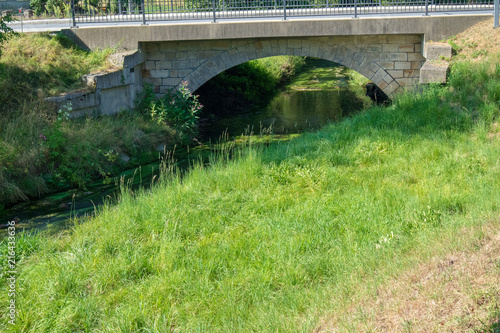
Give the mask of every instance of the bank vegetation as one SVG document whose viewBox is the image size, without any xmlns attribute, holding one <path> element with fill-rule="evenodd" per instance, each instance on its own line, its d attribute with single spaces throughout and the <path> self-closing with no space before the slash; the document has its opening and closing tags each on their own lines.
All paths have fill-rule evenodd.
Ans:
<svg viewBox="0 0 500 333">
<path fill-rule="evenodd" d="M 396 97 L 390 107 L 375 107 L 290 141 L 256 147 L 249 136 L 243 149 L 228 141 L 216 146 L 209 164 L 197 163 L 187 172 L 176 171 L 175 164 L 165 158 L 160 181 L 149 191 L 131 191 L 124 187 L 118 205 L 102 207 L 95 218 L 75 223 L 75 227 L 54 237 L 37 234 L 21 234 L 16 243 L 17 282 L 17 318 L 15 330 L 26 332 L 58 332 L 75 331 L 128 332 L 208 331 L 213 332 L 290 332 L 319 330 L 334 327 L 346 331 L 375 329 L 371 309 L 358 306 L 378 296 L 386 283 L 434 257 L 484 244 L 485 238 L 498 234 L 500 223 L 500 127 L 498 123 L 500 100 L 500 54 L 491 54 L 481 62 L 460 61 L 453 64 L 447 86 L 433 85 Z M 473 285 L 452 290 L 473 300 L 473 312 L 468 303 L 455 314 L 431 322 L 404 312 L 388 331 L 418 330 L 424 322 L 431 330 L 465 331 L 472 328 L 491 332 L 498 328 L 500 291 L 498 283 L 489 283 L 478 289 Z M 496 257 L 492 259 L 488 276 L 500 277 L 500 266 Z M 0 298 L 5 305 L 8 300 L 4 274 L 0 289 Z M 348 309 L 354 309 L 357 322 L 342 321 Z M 439 304 L 446 300 L 446 295 L 438 296 L 433 300 Z M 2 307 L 0 313 L 6 318 L 8 308 Z"/>
</svg>

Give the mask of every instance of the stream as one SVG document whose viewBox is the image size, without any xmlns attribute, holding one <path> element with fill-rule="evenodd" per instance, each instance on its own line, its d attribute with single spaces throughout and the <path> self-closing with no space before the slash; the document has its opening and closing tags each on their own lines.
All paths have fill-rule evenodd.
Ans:
<svg viewBox="0 0 500 333">
<path fill-rule="evenodd" d="M 350 114 L 360 110 L 369 103 L 364 97 L 362 85 L 354 88 L 349 85 L 350 75 L 348 70 L 341 66 L 324 60 L 308 58 L 301 72 L 294 76 L 264 108 L 244 110 L 235 115 L 211 122 L 200 130 L 200 139 L 204 144 L 186 149 L 177 150 L 174 157 L 180 168 L 187 168 L 190 159 L 197 159 L 210 153 L 212 145 L 206 142 L 217 142 L 223 132 L 231 140 L 236 139 L 243 134 L 270 135 L 272 140 L 290 140 L 306 131 L 317 129 L 332 121 L 337 121 Z M 20 203 L 0 212 L 0 238 L 4 238 L 6 234 L 5 223 L 15 220 L 17 229 L 45 231 L 51 234 L 70 228 L 74 223 L 73 218 L 78 217 L 91 216 L 103 202 L 115 203 L 120 193 L 120 184 L 133 189 L 140 187 L 149 187 L 157 178 L 159 171 L 159 161 L 151 164 L 128 170 L 113 179 L 100 180 L 86 186 L 86 190 L 71 190 L 46 196 L 40 199 Z"/>
</svg>

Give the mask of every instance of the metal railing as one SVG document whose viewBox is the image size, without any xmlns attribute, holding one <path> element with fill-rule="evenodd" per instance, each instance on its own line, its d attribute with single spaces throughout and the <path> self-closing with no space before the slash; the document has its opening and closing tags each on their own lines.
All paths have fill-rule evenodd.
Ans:
<svg viewBox="0 0 500 333">
<path fill-rule="evenodd" d="M 263 18 L 270 17 L 281 18 L 285 20 L 289 17 L 322 16 L 343 15 L 356 17 L 363 15 L 402 13 L 420 13 L 427 15 L 432 12 L 452 12 L 493 10 L 493 0 L 71 0 L 73 26 L 82 23 L 113 22 L 140 22 L 144 23 L 152 21 L 205 20 L 217 21 L 223 19 L 246 18 Z"/>
</svg>

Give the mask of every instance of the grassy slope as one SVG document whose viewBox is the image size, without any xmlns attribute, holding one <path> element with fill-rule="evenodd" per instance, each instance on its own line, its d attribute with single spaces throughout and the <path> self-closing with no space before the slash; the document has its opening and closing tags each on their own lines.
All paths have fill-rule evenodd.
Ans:
<svg viewBox="0 0 500 333">
<path fill-rule="evenodd" d="M 12 38 L 3 44 L 0 60 L 0 129 L 0 210 L 7 204 L 41 195 L 45 193 L 84 185 L 93 180 L 115 174 L 120 170 L 151 161 L 157 158 L 155 147 L 159 144 L 173 145 L 179 141 L 174 130 L 167 126 L 152 122 L 150 118 L 143 115 L 124 112 L 112 117 L 89 117 L 85 119 L 66 120 L 58 114 L 44 101 L 44 97 L 84 87 L 81 75 L 108 69 L 107 56 L 113 51 L 108 49 L 89 53 L 76 48 L 72 42 L 65 37 L 46 34 L 30 34 Z M 132 157 L 131 163 L 126 165 L 119 160 L 120 153 Z"/>
<path fill-rule="evenodd" d="M 177 331 L 308 331 L 315 327 L 324 313 L 340 311 L 357 293 L 366 293 L 371 287 L 422 259 L 463 244 L 463 229 L 483 224 L 489 217 L 497 215 L 500 206 L 500 141 L 491 126 L 499 113 L 500 69 L 496 58 L 486 64 L 454 64 L 450 87 L 431 87 L 419 95 L 405 94 L 387 109 L 376 108 L 287 143 L 235 152 L 239 158 L 228 160 L 228 149 L 223 150 L 209 168 L 196 167 L 184 177 L 170 176 L 150 192 L 134 195 L 125 193 L 117 206 L 104 209 L 96 218 L 75 227 L 71 233 L 47 239 L 43 236 L 22 237 L 17 240 L 18 272 L 18 331 L 47 332 L 85 331 L 128 332 L 142 330 L 156 332 Z M 1 290 L 2 303 L 7 301 L 7 291 Z"/>
</svg>

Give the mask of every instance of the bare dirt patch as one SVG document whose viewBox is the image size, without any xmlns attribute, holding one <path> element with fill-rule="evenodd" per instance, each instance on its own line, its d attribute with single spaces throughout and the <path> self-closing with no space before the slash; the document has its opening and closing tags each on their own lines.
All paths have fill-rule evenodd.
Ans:
<svg viewBox="0 0 500 333">
<path fill-rule="evenodd" d="M 452 253 L 432 260 L 391 280 L 377 291 L 376 298 L 359 302 L 339 317 L 327 320 L 316 332 L 479 332 L 500 332 L 500 239 L 498 228 L 490 228 L 487 232 L 488 236 L 471 248 L 460 252 Z"/>
</svg>

